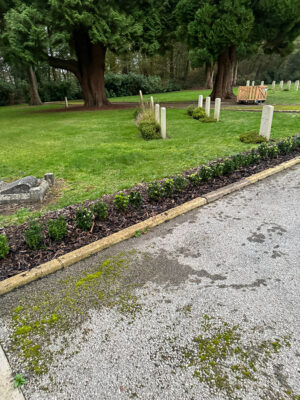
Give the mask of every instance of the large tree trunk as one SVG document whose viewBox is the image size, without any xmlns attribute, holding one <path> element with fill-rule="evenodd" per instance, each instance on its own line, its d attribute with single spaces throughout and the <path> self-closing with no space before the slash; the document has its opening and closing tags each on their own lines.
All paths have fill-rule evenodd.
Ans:
<svg viewBox="0 0 300 400">
<path fill-rule="evenodd" d="M 92 43 L 87 32 L 83 31 L 77 31 L 73 33 L 73 40 L 75 52 L 76 52 L 77 60 L 64 60 L 49 56 L 48 59 L 50 65 L 56 68 L 65 69 L 75 74 L 81 86 L 83 94 L 85 107 L 101 108 L 104 105 L 109 104 L 109 101 L 107 100 L 104 82 L 105 62 L 106 48 L 99 43 L 95 44 Z"/>
<path fill-rule="evenodd" d="M 206 63 L 205 68 L 206 75 L 206 79 L 205 88 L 208 89 L 212 89 L 213 87 L 214 69 L 214 63 Z"/>
<path fill-rule="evenodd" d="M 87 32 L 76 32 L 74 35 L 75 47 L 79 68 L 80 77 L 79 81 L 83 92 L 85 107 L 95 107 L 99 108 L 106 104 L 109 104 L 106 95 L 104 80 L 105 62 L 106 48 L 99 44 L 92 44 Z"/>
<path fill-rule="evenodd" d="M 233 69 L 236 58 L 236 53 L 235 48 L 236 47 L 232 46 L 221 53 L 218 58 L 218 69 L 212 93 L 211 94 L 211 98 L 213 101 L 217 98 L 221 98 L 222 100 L 229 99 L 234 99 L 235 97 L 233 93 L 232 87 L 233 73 Z"/>
<path fill-rule="evenodd" d="M 29 88 L 30 100 L 29 104 L 32 105 L 40 105 L 42 104 L 38 91 L 38 86 L 36 76 L 34 71 L 32 67 L 30 65 L 27 72 L 28 76 Z"/>
</svg>

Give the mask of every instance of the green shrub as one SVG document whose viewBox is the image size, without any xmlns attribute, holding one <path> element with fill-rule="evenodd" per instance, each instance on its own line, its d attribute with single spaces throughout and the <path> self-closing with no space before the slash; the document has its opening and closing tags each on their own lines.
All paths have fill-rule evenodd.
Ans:
<svg viewBox="0 0 300 400">
<path fill-rule="evenodd" d="M 293 147 L 293 142 L 291 138 L 286 138 L 277 143 L 278 148 L 279 152 L 279 154 L 284 155 L 290 153 Z"/>
<path fill-rule="evenodd" d="M 246 132 L 240 135 L 240 141 L 244 143 L 251 144 L 256 144 L 266 142 L 267 140 L 266 138 L 260 135 L 255 131 L 248 131 L 250 132 Z"/>
<path fill-rule="evenodd" d="M 48 221 L 48 233 L 50 238 L 55 241 L 60 241 L 67 235 L 67 231 L 66 222 L 63 216 L 59 216 L 56 220 L 52 220 L 52 219 Z"/>
<path fill-rule="evenodd" d="M 165 196 L 167 197 L 171 197 L 173 193 L 174 189 L 174 183 L 173 179 L 166 179 L 162 184 L 162 188 Z"/>
<path fill-rule="evenodd" d="M 255 151 L 255 149 L 254 150 L 253 148 L 248 156 L 248 165 L 252 165 L 257 164 L 259 163 L 261 158 L 260 154 Z"/>
<path fill-rule="evenodd" d="M 213 177 L 219 177 L 223 175 L 224 165 L 224 163 L 218 163 L 216 164 L 215 164 L 211 166 L 213 173 Z"/>
<path fill-rule="evenodd" d="M 270 145 L 272 146 L 268 146 L 268 157 L 271 159 L 277 158 L 279 154 L 279 150 L 277 145 Z"/>
<path fill-rule="evenodd" d="M 76 210 L 75 218 L 77 227 L 83 230 L 89 231 L 91 229 L 93 222 L 93 213 L 85 208 L 84 205 Z"/>
<path fill-rule="evenodd" d="M 234 162 L 235 168 L 236 169 L 240 168 L 239 167 L 248 165 L 248 159 L 247 155 L 241 154 L 237 154 L 232 157 L 232 161 Z"/>
<path fill-rule="evenodd" d="M 163 198 L 164 192 L 163 188 L 159 183 L 155 182 L 150 184 L 149 184 L 148 188 L 148 192 L 150 199 L 154 201 L 158 201 L 162 196 Z"/>
<path fill-rule="evenodd" d="M 292 138 L 292 149 L 295 150 L 300 149 L 300 136 L 296 136 Z"/>
<path fill-rule="evenodd" d="M 173 180 L 174 184 L 174 190 L 177 192 L 182 192 L 185 187 L 187 186 L 187 182 L 185 178 L 183 176 L 179 175 L 180 176 L 176 176 Z"/>
<path fill-rule="evenodd" d="M 200 107 L 198 107 L 194 109 L 192 116 L 194 119 L 201 120 L 205 118 L 206 116 L 205 110 L 202 108 Z"/>
<path fill-rule="evenodd" d="M 125 194 L 121 192 L 120 194 L 116 195 L 115 194 L 114 200 L 114 204 L 117 210 L 123 212 L 128 208 L 129 202 L 129 197 L 127 196 L 125 196 Z"/>
<path fill-rule="evenodd" d="M 93 205 L 92 210 L 96 220 L 103 220 L 107 219 L 108 213 L 108 208 L 106 203 L 99 201 L 97 203 Z"/>
<path fill-rule="evenodd" d="M 235 165 L 232 159 L 226 159 L 224 162 L 223 169 L 223 173 L 224 175 L 228 175 L 232 174 L 235 170 Z"/>
<path fill-rule="evenodd" d="M 188 179 L 190 184 L 192 185 L 190 186 L 199 186 L 201 183 L 202 179 L 198 173 L 197 172 L 187 176 L 187 180 Z"/>
<path fill-rule="evenodd" d="M 5 258 L 7 254 L 8 256 L 9 250 L 9 246 L 8 241 L 6 235 L 0 235 L 0 259 L 3 258 Z"/>
<path fill-rule="evenodd" d="M 260 155 L 260 157 L 265 159 L 266 157 L 267 159 L 268 153 L 268 145 L 265 143 L 264 143 L 259 146 L 258 146 L 257 150 L 259 155 Z"/>
<path fill-rule="evenodd" d="M 42 233 L 42 225 L 40 225 L 35 221 L 31 221 L 27 230 L 25 230 L 25 240 L 30 249 L 35 250 L 37 250 L 45 247 L 44 245 L 44 241 Z"/>
<path fill-rule="evenodd" d="M 196 107 L 193 105 L 191 105 L 187 107 L 187 114 L 190 116 L 192 116 L 194 111 Z"/>
<path fill-rule="evenodd" d="M 128 198 L 129 200 L 129 204 L 137 208 L 141 206 L 143 200 L 141 195 L 140 193 L 135 191 L 131 191 Z"/>
<path fill-rule="evenodd" d="M 148 140 L 161 139 L 161 129 L 159 124 L 155 121 L 154 116 L 152 120 L 145 120 L 140 122 L 138 126 L 138 128 L 140 132 L 143 139 Z"/>
<path fill-rule="evenodd" d="M 201 122 L 206 123 L 212 123 L 217 122 L 217 119 L 214 118 L 209 116 L 210 117 L 206 116 L 205 117 L 200 119 Z"/>
<path fill-rule="evenodd" d="M 210 181 L 212 179 L 214 171 L 213 171 L 212 167 L 203 165 L 205 166 L 202 166 L 199 171 L 199 175 L 202 180 L 206 182 Z"/>
</svg>

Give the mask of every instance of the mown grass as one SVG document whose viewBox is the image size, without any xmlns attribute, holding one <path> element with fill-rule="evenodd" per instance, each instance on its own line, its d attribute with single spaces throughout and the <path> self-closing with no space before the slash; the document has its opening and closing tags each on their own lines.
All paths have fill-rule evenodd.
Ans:
<svg viewBox="0 0 300 400">
<path fill-rule="evenodd" d="M 0 180 L 10 181 L 28 175 L 42 176 L 46 172 L 53 172 L 56 178 L 64 181 L 61 191 L 61 197 L 50 208 L 59 208 L 67 205 L 81 202 L 87 199 L 96 199 L 104 194 L 121 190 L 143 181 L 150 181 L 164 177 L 215 159 L 249 149 L 251 145 L 240 143 L 239 134 L 249 130 L 259 130 L 260 113 L 226 111 L 222 111 L 220 124 L 203 124 L 187 116 L 185 109 L 167 109 L 167 129 L 172 139 L 164 141 L 160 140 L 145 142 L 140 136 L 133 120 L 133 110 L 110 111 L 60 112 L 42 112 L 58 105 L 49 105 L 36 108 L 24 106 L 4 107 L 0 108 Z M 273 121 L 272 138 L 276 139 L 298 133 L 300 129 L 300 115 L 292 114 L 276 114 Z M 0 215 L 0 225 L 9 222 L 21 222 L 28 217 L 29 211 L 21 210 L 11 217 Z"/>
</svg>

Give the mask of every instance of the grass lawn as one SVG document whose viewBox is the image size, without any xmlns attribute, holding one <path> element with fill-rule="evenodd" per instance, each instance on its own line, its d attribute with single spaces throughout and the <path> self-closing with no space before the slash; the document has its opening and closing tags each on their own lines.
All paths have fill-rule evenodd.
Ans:
<svg viewBox="0 0 300 400">
<path fill-rule="evenodd" d="M 217 124 L 203 124 L 187 116 L 185 109 L 167 109 L 167 128 L 172 140 L 143 141 L 133 121 L 133 110 L 110 111 L 62 112 L 45 113 L 41 111 L 58 105 L 49 105 L 36 108 L 25 106 L 0 107 L 0 180 L 12 180 L 28 175 L 42 176 L 46 172 L 53 172 L 56 178 L 64 180 L 60 198 L 51 208 L 58 208 L 89 199 L 95 199 L 106 193 L 111 193 L 126 188 L 143 181 L 149 181 L 167 176 L 212 160 L 246 150 L 252 147 L 239 142 L 239 134 L 249 130 L 259 129 L 261 113 L 222 111 L 221 116 L 222 121 Z M 300 115 L 292 114 L 274 114 L 272 138 L 276 139 L 298 133 L 300 129 Z M 20 222 L 29 214 L 25 209 L 12 217 L 0 216 L 0 225 L 9 222 Z"/>
<path fill-rule="evenodd" d="M 183 101 L 181 102 L 190 101 L 197 101 L 199 95 L 201 94 L 205 97 L 210 95 L 211 90 L 185 90 L 181 91 L 157 94 L 153 94 L 154 101 L 158 103 L 160 102 Z M 271 85 L 269 85 L 267 100 L 266 104 L 300 104 L 300 91 L 294 91 L 294 85 L 291 86 L 291 90 L 289 91 L 280 90 L 279 87 L 274 90 L 271 89 Z M 109 100 L 112 102 L 139 102 L 139 96 L 129 96 L 125 97 L 112 98 Z M 144 97 L 145 101 L 149 101 L 151 95 L 145 95 Z M 237 88 L 234 88 L 234 93 L 237 94 Z"/>
</svg>

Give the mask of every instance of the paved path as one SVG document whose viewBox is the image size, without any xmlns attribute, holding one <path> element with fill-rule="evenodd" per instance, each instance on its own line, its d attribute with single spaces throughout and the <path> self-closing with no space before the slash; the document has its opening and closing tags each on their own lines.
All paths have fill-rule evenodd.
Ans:
<svg viewBox="0 0 300 400">
<path fill-rule="evenodd" d="M 147 233 L 109 249 L 87 260 L 0 298 L 2 317 L 0 325 L 0 338 L 14 371 L 24 373 L 30 382 L 24 388 L 25 399 L 36 400 L 72 399 L 107 400 L 129 399 L 190 400 L 194 399 L 217 400 L 229 399 L 258 400 L 299 399 L 300 391 L 300 245 L 300 165 L 163 225 Z"/>
</svg>

